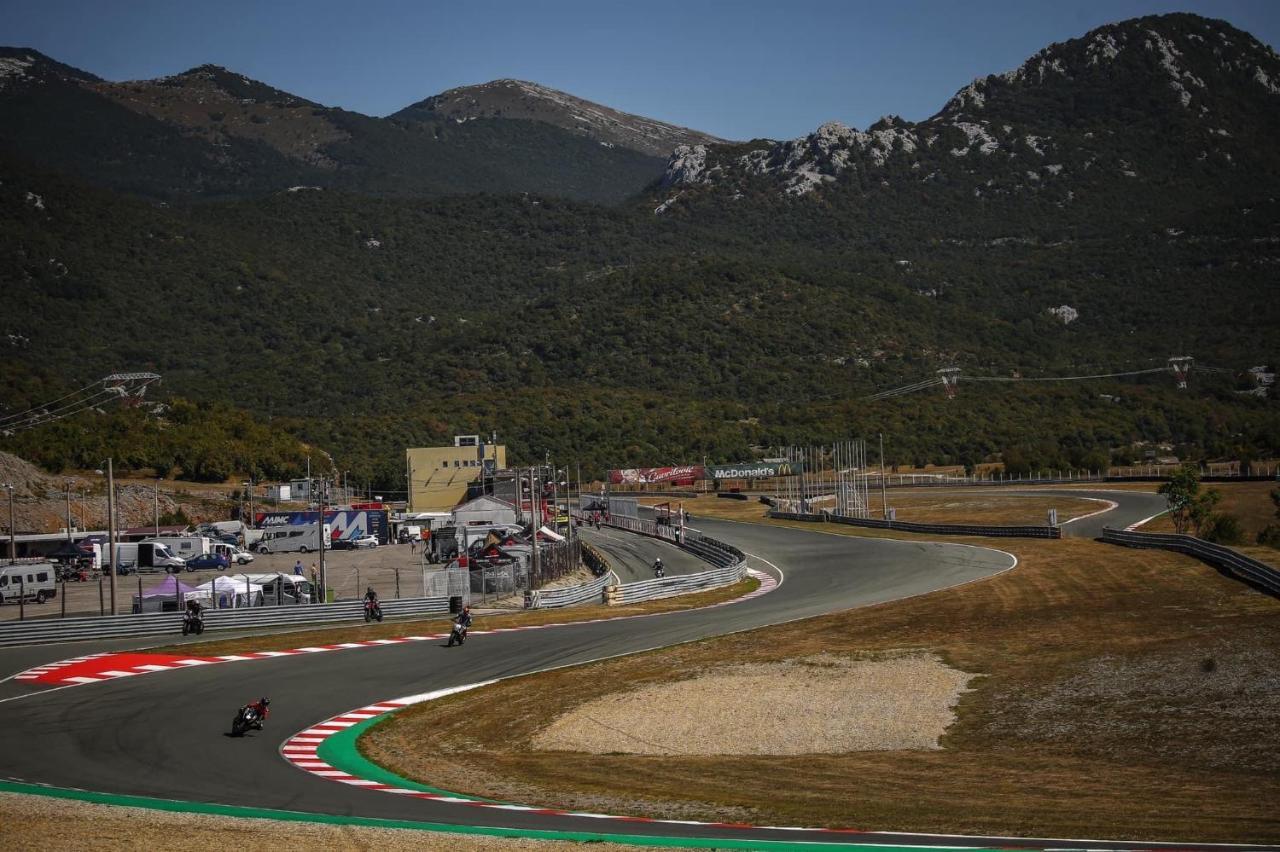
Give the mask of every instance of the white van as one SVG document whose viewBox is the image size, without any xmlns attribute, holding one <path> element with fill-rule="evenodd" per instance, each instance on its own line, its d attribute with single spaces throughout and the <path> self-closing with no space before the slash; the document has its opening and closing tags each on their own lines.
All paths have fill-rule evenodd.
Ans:
<svg viewBox="0 0 1280 852">
<path fill-rule="evenodd" d="M 57 595 L 56 567 L 49 563 L 33 563 L 8 565 L 0 568 L 0 603 L 17 602 L 21 596 L 41 604 Z"/>
</svg>

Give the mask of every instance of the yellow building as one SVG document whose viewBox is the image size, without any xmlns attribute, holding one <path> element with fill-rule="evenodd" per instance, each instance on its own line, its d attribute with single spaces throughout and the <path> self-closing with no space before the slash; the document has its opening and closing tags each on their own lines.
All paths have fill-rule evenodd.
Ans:
<svg viewBox="0 0 1280 852">
<path fill-rule="evenodd" d="M 454 446 L 423 448 L 407 448 L 406 453 L 406 474 L 408 482 L 408 512 L 449 511 L 465 498 L 470 484 L 478 480 L 483 472 L 504 469 L 506 465 L 505 445 L 481 444 L 479 436 L 455 436 Z"/>
</svg>

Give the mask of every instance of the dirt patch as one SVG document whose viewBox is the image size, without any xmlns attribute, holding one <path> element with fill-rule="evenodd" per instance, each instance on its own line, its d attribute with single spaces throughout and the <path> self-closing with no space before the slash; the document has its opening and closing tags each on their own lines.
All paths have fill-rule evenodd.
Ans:
<svg viewBox="0 0 1280 852">
<path fill-rule="evenodd" d="M 12 852 L 47 852 L 51 850 L 114 850 L 159 849 L 187 852 L 220 852 L 232 848 L 249 848 L 271 852 L 294 852 L 299 849 L 354 850 L 448 850 L 452 852 L 484 852 L 488 850 L 531 850 L 535 852 L 568 852 L 582 849 L 577 843 L 301 822 L 191 814 L 63 800 L 47 796 L 0 793 L 0 845 Z M 613 852 L 641 849 L 630 845 L 600 844 L 597 848 Z"/>
<path fill-rule="evenodd" d="M 603 753 L 713 755 L 786 755 L 858 751 L 939 748 L 938 739 L 954 718 L 954 708 L 972 676 L 949 667 L 932 654 L 911 654 L 877 659 L 852 659 L 829 654 L 770 663 L 730 667 L 683 680 L 605 696 L 578 707 L 559 718 L 532 739 L 534 749 Z"/>
</svg>

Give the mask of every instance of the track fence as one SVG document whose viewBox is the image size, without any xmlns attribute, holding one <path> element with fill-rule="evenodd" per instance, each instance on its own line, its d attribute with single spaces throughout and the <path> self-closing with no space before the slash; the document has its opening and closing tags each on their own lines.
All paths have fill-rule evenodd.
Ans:
<svg viewBox="0 0 1280 852">
<path fill-rule="evenodd" d="M 1226 571 L 1243 580 L 1273 594 L 1280 595 L 1280 569 L 1254 559 L 1227 547 L 1202 540 L 1193 536 L 1182 534 L 1134 532 L 1105 528 L 1101 540 L 1105 542 L 1129 547 L 1166 549 L 1192 556 Z"/>
<path fill-rule="evenodd" d="M 1061 527 L 1044 525 L 1038 526 L 968 525 L 956 524 L 929 524 L 892 520 L 847 517 L 828 513 L 798 513 L 772 510 L 767 513 L 770 518 L 820 523 L 830 522 L 862 527 L 918 533 L 999 537 L 1012 537 L 1061 539 Z"/>
</svg>

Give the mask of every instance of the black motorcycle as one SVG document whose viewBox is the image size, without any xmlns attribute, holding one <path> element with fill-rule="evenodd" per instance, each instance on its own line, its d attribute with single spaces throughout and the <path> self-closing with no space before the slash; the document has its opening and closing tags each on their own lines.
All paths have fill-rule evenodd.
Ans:
<svg viewBox="0 0 1280 852">
<path fill-rule="evenodd" d="M 231 735 L 237 737 L 242 736 L 247 731 L 251 729 L 262 730 L 262 723 L 257 711 L 250 705 L 245 705 L 237 714 L 232 724 Z"/>
<path fill-rule="evenodd" d="M 467 633 L 468 628 L 460 622 L 454 622 L 448 641 L 448 647 L 452 647 L 455 643 L 459 645 L 464 643 Z"/>
<path fill-rule="evenodd" d="M 199 611 L 193 610 L 187 610 L 184 615 L 182 630 L 184 636 L 191 634 L 201 635 L 204 630 L 203 614 Z"/>
<path fill-rule="evenodd" d="M 375 620 L 379 622 L 383 621 L 383 614 L 379 602 L 375 600 L 365 600 L 364 617 L 366 623 Z"/>
</svg>

